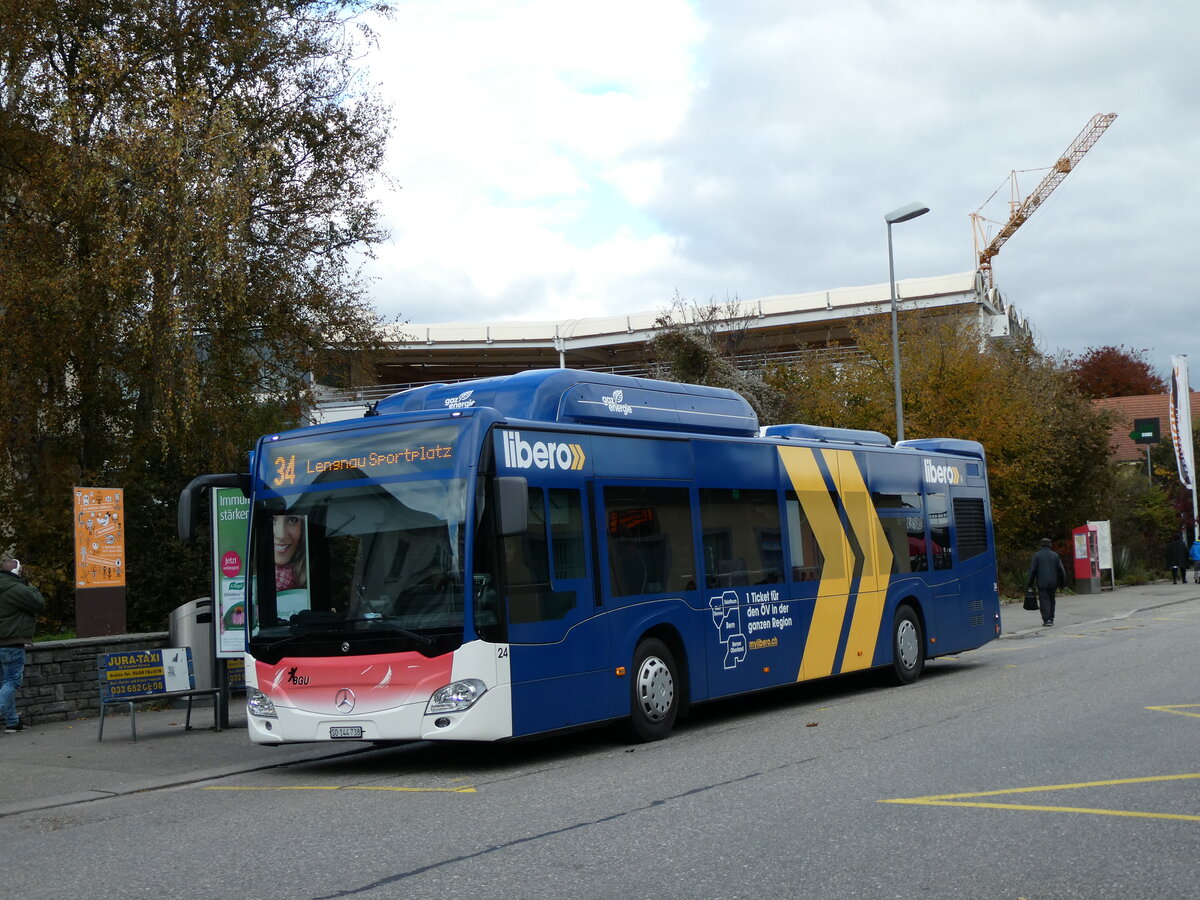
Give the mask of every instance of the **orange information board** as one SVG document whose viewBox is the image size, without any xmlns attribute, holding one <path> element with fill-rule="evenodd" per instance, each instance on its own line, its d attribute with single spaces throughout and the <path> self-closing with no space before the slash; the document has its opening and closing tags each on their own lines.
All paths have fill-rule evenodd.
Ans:
<svg viewBox="0 0 1200 900">
<path fill-rule="evenodd" d="M 76 576 L 76 588 L 113 587 L 125 587 L 125 542 L 123 488 L 91 488 L 75 487 L 74 492 Z"/>
</svg>

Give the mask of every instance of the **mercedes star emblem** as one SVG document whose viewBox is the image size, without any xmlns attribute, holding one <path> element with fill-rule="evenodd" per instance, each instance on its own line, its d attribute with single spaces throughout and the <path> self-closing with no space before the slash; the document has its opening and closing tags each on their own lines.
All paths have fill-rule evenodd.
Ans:
<svg viewBox="0 0 1200 900">
<path fill-rule="evenodd" d="M 355 694 L 349 689 L 341 689 L 337 694 L 335 700 L 335 706 L 338 712 L 344 714 L 348 714 L 353 711 L 355 704 Z"/>
</svg>

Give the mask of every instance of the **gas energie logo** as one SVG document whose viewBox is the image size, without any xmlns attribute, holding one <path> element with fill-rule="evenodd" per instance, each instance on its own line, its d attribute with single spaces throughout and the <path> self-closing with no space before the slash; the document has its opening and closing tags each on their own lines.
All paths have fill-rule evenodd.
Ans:
<svg viewBox="0 0 1200 900">
<path fill-rule="evenodd" d="M 522 439 L 519 432 L 505 432 L 502 436 L 505 467 L 523 469 L 535 468 L 544 469 L 582 470 L 586 457 L 580 444 L 537 441 L 531 443 Z"/>
<path fill-rule="evenodd" d="M 936 465 L 927 457 L 924 461 L 924 479 L 927 483 L 960 484 L 964 481 L 961 470 L 957 467 L 952 465 Z"/>
<path fill-rule="evenodd" d="M 473 389 L 465 391 L 456 397 L 446 399 L 444 402 L 446 408 L 455 409 L 469 408 L 474 406 L 474 400 L 472 399 Z"/>
<path fill-rule="evenodd" d="M 633 412 L 632 406 L 624 402 L 623 390 L 618 389 L 614 391 L 612 395 L 608 396 L 602 396 L 601 401 L 610 412 L 616 413 L 625 416 L 630 416 Z"/>
</svg>

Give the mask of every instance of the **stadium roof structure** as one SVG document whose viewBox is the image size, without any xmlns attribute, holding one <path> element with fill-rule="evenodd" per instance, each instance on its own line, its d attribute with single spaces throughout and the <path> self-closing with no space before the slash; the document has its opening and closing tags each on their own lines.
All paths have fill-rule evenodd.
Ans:
<svg viewBox="0 0 1200 900">
<path fill-rule="evenodd" d="M 408 387 L 502 375 L 538 368 L 571 368 L 634 375 L 652 374 L 654 361 L 646 344 L 659 328 L 666 309 L 602 317 L 536 322 L 409 324 L 392 326 L 390 350 L 378 359 L 374 371 L 356 373 L 354 386 L 338 390 L 317 386 L 324 419 L 358 414 L 370 403 Z M 797 294 L 777 295 L 716 305 L 722 319 L 706 319 L 706 326 L 718 331 L 744 330 L 748 355 L 736 361 L 750 367 L 814 352 L 844 356 L 855 351 L 847 326 L 852 319 L 890 314 L 891 287 L 885 283 Z M 1003 340 L 1028 332 L 1027 324 L 994 289 L 986 289 L 979 271 L 949 275 L 907 279 L 896 282 L 899 309 L 977 316 L 993 338 Z"/>
</svg>

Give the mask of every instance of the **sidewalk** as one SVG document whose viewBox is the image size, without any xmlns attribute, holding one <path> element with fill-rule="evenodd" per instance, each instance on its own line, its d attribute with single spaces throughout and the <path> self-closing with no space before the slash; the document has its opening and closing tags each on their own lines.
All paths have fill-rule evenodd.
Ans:
<svg viewBox="0 0 1200 900">
<path fill-rule="evenodd" d="M 231 704 L 229 728 L 220 732 L 213 731 L 213 706 L 194 706 L 191 719 L 192 731 L 185 731 L 186 708 L 137 711 L 137 742 L 132 741 L 129 715 L 112 706 L 105 723 L 103 742 L 98 741 L 99 717 L 33 725 L 18 735 L 0 734 L 0 816 L 79 803 L 105 797 L 192 783 L 223 776 L 362 751 L 372 745 L 361 742 L 306 744 L 266 747 L 251 743 L 246 732 L 246 715 L 242 699 L 236 696 Z"/>
<path fill-rule="evenodd" d="M 212 730 L 212 706 L 196 706 L 192 716 L 193 731 L 184 731 L 185 708 L 137 712 L 137 742 L 131 740 L 129 716 L 112 710 L 105 724 L 103 743 L 97 740 L 99 721 L 97 717 L 31 726 L 25 734 L 0 736 L 0 817 L 26 811 L 52 808 L 117 795 L 198 782 L 227 775 L 355 753 L 371 746 L 362 742 L 307 744 L 267 747 L 251 744 L 246 734 L 246 713 L 238 697 L 230 711 L 230 728 L 218 733 Z M 1137 611 L 1200 599 L 1200 585 L 1160 583 L 1115 589 L 1092 595 L 1059 595 L 1054 629 L 1043 629 L 1038 611 L 1025 611 L 1019 602 L 1002 606 L 1002 639 L 1034 638 L 1088 622 L 1125 617 Z"/>
<path fill-rule="evenodd" d="M 1176 584 L 1160 581 L 1151 584 L 1129 587 L 1119 586 L 1114 590 L 1105 590 L 1098 594 L 1058 594 L 1056 600 L 1055 625 L 1051 628 L 1042 627 L 1040 611 L 1026 611 L 1020 602 L 1003 605 L 1001 609 L 1002 639 L 1022 638 L 1055 631 L 1063 628 L 1104 619 L 1124 618 L 1139 610 L 1150 609 L 1186 601 L 1200 599 L 1200 584 L 1190 583 Z"/>
</svg>

